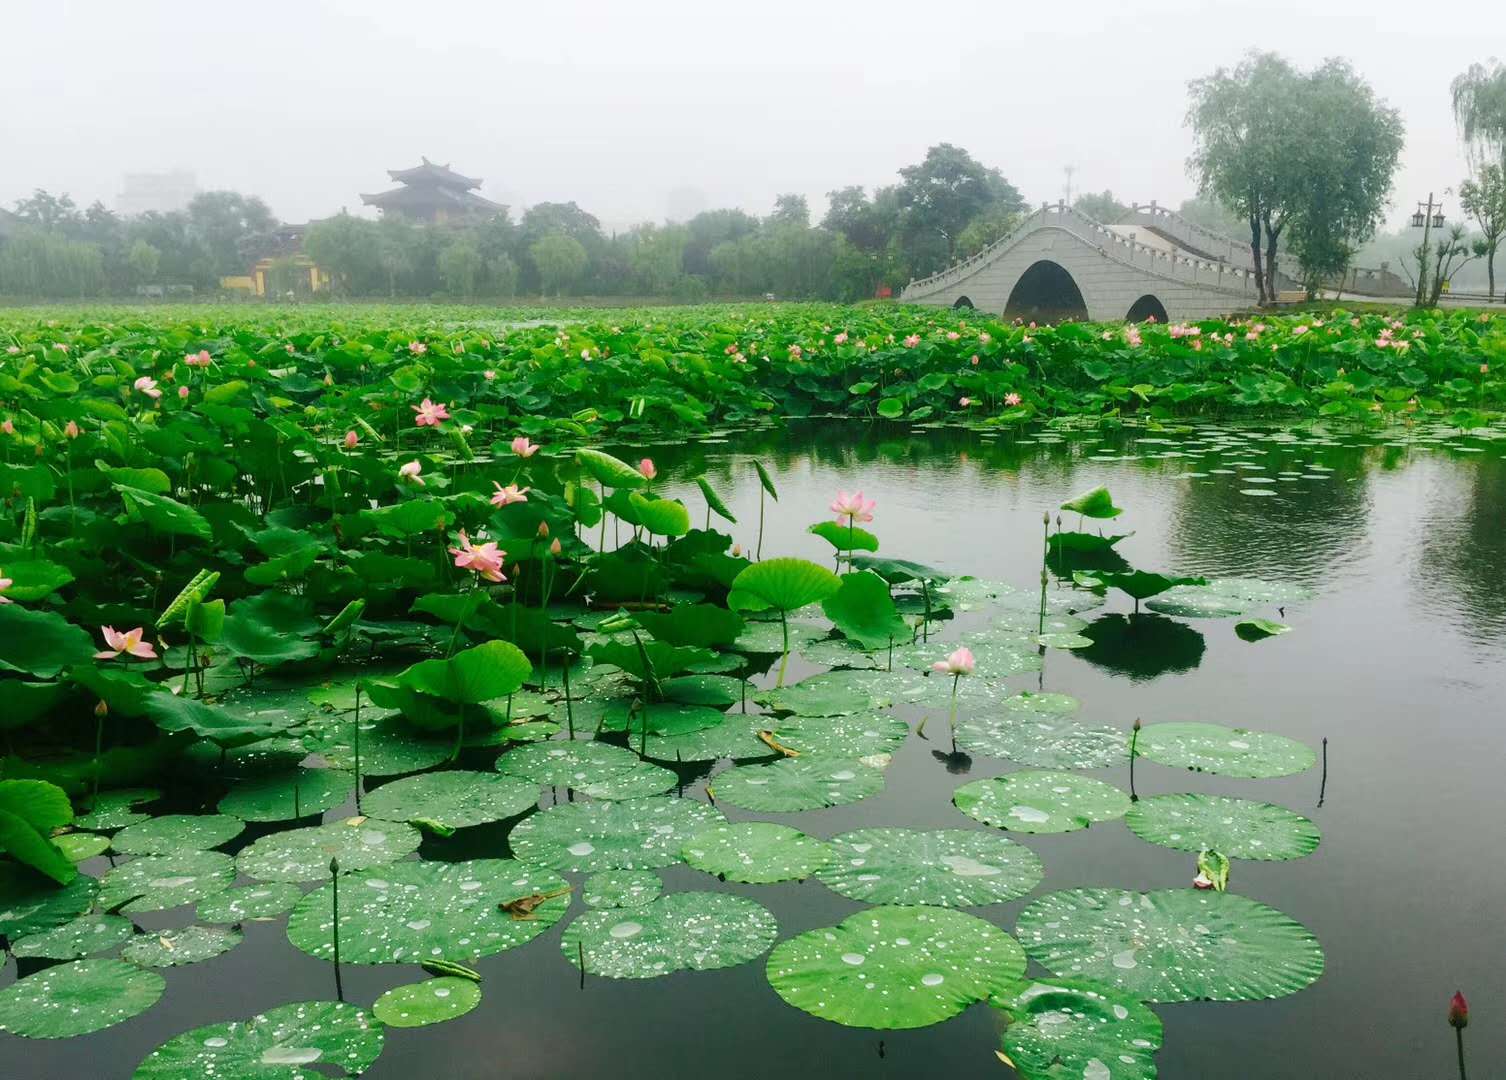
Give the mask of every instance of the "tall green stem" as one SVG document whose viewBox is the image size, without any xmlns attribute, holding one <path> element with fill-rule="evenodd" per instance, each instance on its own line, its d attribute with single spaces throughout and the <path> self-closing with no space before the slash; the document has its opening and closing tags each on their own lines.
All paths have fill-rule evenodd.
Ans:
<svg viewBox="0 0 1506 1080">
<path fill-rule="evenodd" d="M 783 688 L 789 655 L 789 639 L 787 613 L 781 610 L 781 620 L 783 644 L 783 652 L 777 680 L 776 688 Z"/>
</svg>

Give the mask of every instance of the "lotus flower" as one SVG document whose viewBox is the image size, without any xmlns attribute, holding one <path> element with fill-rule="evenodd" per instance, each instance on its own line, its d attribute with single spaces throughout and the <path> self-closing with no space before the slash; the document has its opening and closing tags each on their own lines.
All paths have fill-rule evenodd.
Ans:
<svg viewBox="0 0 1506 1080">
<path fill-rule="evenodd" d="M 562 548 L 561 542 L 558 538 L 554 538 L 549 547 L 550 554 L 557 556 L 561 554 Z"/>
<path fill-rule="evenodd" d="M 907 335 L 903 340 L 903 343 L 906 348 L 913 348 L 919 344 L 921 339 L 919 335 L 915 334 Z"/>
<path fill-rule="evenodd" d="M 156 659 L 157 655 L 152 645 L 143 640 L 143 628 L 139 627 L 122 633 L 109 626 L 103 626 L 100 631 L 109 648 L 95 653 L 95 659 L 110 659 L 125 654 L 146 659 Z"/>
<path fill-rule="evenodd" d="M 1199 890 L 1210 890 L 1214 888 L 1214 881 L 1200 869 L 1192 881 L 1193 887 Z"/>
<path fill-rule="evenodd" d="M 344 444 L 347 449 L 353 449 L 358 445 L 359 439 L 357 432 L 353 430 L 348 430 L 344 437 Z"/>
<path fill-rule="evenodd" d="M 18 355 L 21 351 L 19 346 L 12 344 L 7 347 L 6 352 L 10 355 Z"/>
<path fill-rule="evenodd" d="M 427 397 L 418 405 L 411 407 L 416 414 L 415 422 L 416 426 L 439 426 L 441 422 L 450 418 L 447 407 L 444 403 L 436 403 Z"/>
<path fill-rule="evenodd" d="M 419 461 L 415 460 L 402 465 L 399 471 L 400 478 L 406 479 L 419 486 L 425 486 L 425 482 L 421 476 L 421 465 Z"/>
<path fill-rule="evenodd" d="M 134 380 L 134 389 L 154 399 L 162 397 L 162 392 L 158 387 L 156 380 L 149 376 L 144 375 Z"/>
<path fill-rule="evenodd" d="M 15 435 L 14 423 L 11 418 L 7 418 L 2 422 L 0 422 L 0 431 L 7 435 Z"/>
<path fill-rule="evenodd" d="M 848 340 L 848 333 L 844 331 L 835 335 L 832 340 L 834 345 L 841 345 L 846 344 Z"/>
<path fill-rule="evenodd" d="M 469 569 L 486 579 L 495 582 L 502 582 L 506 580 L 502 572 L 506 552 L 499 550 L 496 542 L 487 542 L 474 546 L 463 530 L 459 534 L 460 547 L 449 547 L 448 552 L 454 556 L 454 565 L 459 568 Z"/>
<path fill-rule="evenodd" d="M 212 359 L 207 350 L 200 350 L 198 353 L 185 355 L 184 361 L 187 365 L 195 367 L 208 367 L 211 363 Z"/>
<path fill-rule="evenodd" d="M 1021 404 L 1021 396 L 1016 392 L 1009 392 L 1004 399 L 1006 406 L 1011 407 L 1015 407 Z"/>
<path fill-rule="evenodd" d="M 959 405 L 963 407 L 968 407 L 972 404 L 972 400 L 969 396 L 964 396 L 959 399 Z"/>
<path fill-rule="evenodd" d="M 531 443 L 527 436 L 518 436 L 511 441 L 511 449 L 517 455 L 525 459 L 533 456 L 540 449 L 539 445 Z"/>
<path fill-rule="evenodd" d="M 526 487 L 520 488 L 515 482 L 504 487 L 498 481 L 493 481 L 496 490 L 489 500 L 494 507 L 503 507 L 516 503 L 528 501 L 526 493 L 531 489 Z"/>
<path fill-rule="evenodd" d="M 976 669 L 976 662 L 974 656 L 968 648 L 964 646 L 955 650 L 944 660 L 934 662 L 931 667 L 935 672 L 956 676 L 973 674 Z"/>
<path fill-rule="evenodd" d="M 1461 1030 L 1469 1024 L 1469 1013 L 1468 1004 L 1462 992 L 1456 991 L 1451 1000 L 1448 1011 L 1448 1021 L 1451 1026 Z"/>
<path fill-rule="evenodd" d="M 657 475 L 657 469 L 652 459 L 645 457 L 640 462 L 638 468 L 640 473 L 648 480 L 653 480 Z"/>
<path fill-rule="evenodd" d="M 422 342 L 416 340 L 409 343 L 407 347 L 410 354 L 417 356 L 423 356 L 428 350 L 427 345 Z"/>
<path fill-rule="evenodd" d="M 488 369 L 483 371 L 483 378 L 489 382 L 495 380 L 496 376 L 496 370 Z"/>
<path fill-rule="evenodd" d="M 873 511 L 877 505 L 875 500 L 865 499 L 861 490 L 851 495 L 845 491 L 840 491 L 830 507 L 831 512 L 835 514 L 837 523 L 850 526 L 860 523 L 868 523 L 873 521 Z"/>
<path fill-rule="evenodd" d="M 12 586 L 13 582 L 11 578 L 0 577 L 0 594 L 7 590 Z M 0 604 L 8 604 L 14 602 L 4 596 L 0 595 Z M 0 573 L 4 573 L 1 569 Z"/>
<path fill-rule="evenodd" d="M 64 433 L 67 438 L 72 439 L 77 439 L 81 434 L 81 430 L 75 421 L 70 419 L 64 429 Z"/>
<path fill-rule="evenodd" d="M 188 398 L 190 392 L 188 386 L 180 386 L 178 390 L 178 396 L 182 399 Z"/>
</svg>

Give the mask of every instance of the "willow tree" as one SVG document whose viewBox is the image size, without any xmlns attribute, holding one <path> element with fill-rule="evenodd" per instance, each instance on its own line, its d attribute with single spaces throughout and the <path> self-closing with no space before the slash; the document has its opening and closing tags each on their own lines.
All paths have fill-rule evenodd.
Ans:
<svg viewBox="0 0 1506 1080">
<path fill-rule="evenodd" d="M 1451 83 L 1452 109 L 1462 137 L 1476 164 L 1497 160 L 1506 168 L 1506 65 L 1492 59 L 1489 66 L 1474 63 Z"/>
</svg>

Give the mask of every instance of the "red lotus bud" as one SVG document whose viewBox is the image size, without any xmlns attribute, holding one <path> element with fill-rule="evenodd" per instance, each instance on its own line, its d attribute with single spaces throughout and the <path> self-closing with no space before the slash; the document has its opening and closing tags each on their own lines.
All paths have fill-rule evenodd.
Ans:
<svg viewBox="0 0 1506 1080">
<path fill-rule="evenodd" d="M 541 538 L 546 538 L 550 535 L 550 531 L 547 522 L 541 521 L 538 528 L 538 536 Z"/>
<path fill-rule="evenodd" d="M 94 714 L 98 717 L 102 718 L 108 715 L 109 710 L 106 702 L 103 699 L 99 700 L 94 709 Z"/>
<path fill-rule="evenodd" d="M 1448 1013 L 1448 1021 L 1451 1026 L 1457 1029 L 1462 1029 L 1468 1025 L 1469 1019 L 1468 1004 L 1462 992 L 1456 991 L 1450 1002 Z"/>
</svg>

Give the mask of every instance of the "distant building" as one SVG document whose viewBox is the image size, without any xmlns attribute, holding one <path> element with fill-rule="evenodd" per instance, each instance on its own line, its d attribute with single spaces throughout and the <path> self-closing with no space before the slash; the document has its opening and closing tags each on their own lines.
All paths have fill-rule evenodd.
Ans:
<svg viewBox="0 0 1506 1080">
<path fill-rule="evenodd" d="M 505 207 L 475 194 L 473 190 L 481 186 L 482 180 L 459 175 L 446 165 L 436 165 L 424 157 L 420 166 L 404 170 L 388 170 L 388 176 L 402 186 L 377 194 L 361 194 L 363 204 L 377 207 L 383 214 L 423 223 L 442 224 L 450 221 L 489 217 L 503 211 Z"/>
<path fill-rule="evenodd" d="M 120 215 L 128 217 L 151 212 L 166 213 L 185 209 L 199 191 L 194 173 L 185 169 L 163 173 L 127 173 L 123 179 L 123 189 L 116 199 L 116 210 Z"/>
<path fill-rule="evenodd" d="M 314 263 L 301 249 L 308 224 L 278 226 L 272 250 L 250 267 L 246 274 L 221 277 L 220 284 L 223 289 L 264 298 L 279 299 L 289 295 L 302 296 L 325 292 L 330 288 L 331 280 L 329 273 Z"/>
</svg>

